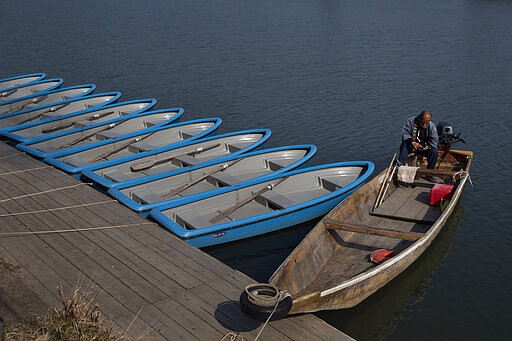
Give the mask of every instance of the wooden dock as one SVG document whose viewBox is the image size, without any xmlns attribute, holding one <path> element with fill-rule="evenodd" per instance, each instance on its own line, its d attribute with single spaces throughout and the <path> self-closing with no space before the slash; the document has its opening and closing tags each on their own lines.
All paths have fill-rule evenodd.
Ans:
<svg viewBox="0 0 512 341">
<path fill-rule="evenodd" d="M 198 249 L 189 245 L 156 224 L 148 221 L 94 188 L 0 141 L 0 316 L 7 322 L 31 318 L 33 314 L 46 313 L 50 308 L 62 306 L 58 288 L 69 297 L 76 287 L 84 294 L 98 295 L 96 300 L 101 311 L 115 323 L 116 328 L 134 338 L 157 340 L 163 339 L 180 340 L 220 340 L 229 333 L 254 340 L 264 325 L 244 316 L 238 307 L 238 298 L 245 285 L 255 281 Z M 302 315 L 268 323 L 262 331 L 259 340 L 347 340 L 351 338 L 312 315 Z"/>
</svg>

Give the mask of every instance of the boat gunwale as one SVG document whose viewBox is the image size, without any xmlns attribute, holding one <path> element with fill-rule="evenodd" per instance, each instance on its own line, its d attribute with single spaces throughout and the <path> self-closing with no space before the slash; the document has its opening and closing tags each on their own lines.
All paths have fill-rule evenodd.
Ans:
<svg viewBox="0 0 512 341">
<path fill-rule="evenodd" d="M 261 178 L 248 181 L 240 186 L 234 186 L 228 191 L 218 194 L 213 194 L 200 199 L 187 199 L 179 203 L 172 203 L 160 206 L 150 211 L 149 215 L 181 238 L 186 240 L 195 238 L 232 229 L 262 221 L 273 219 L 312 207 L 324 204 L 329 201 L 334 200 L 338 197 L 351 192 L 367 180 L 374 170 L 374 164 L 369 161 L 347 161 L 341 162 L 325 164 L 304 168 L 294 170 L 278 174 L 271 174 Z M 285 208 L 251 216 L 245 218 L 219 224 L 215 224 L 208 227 L 192 230 L 186 229 L 164 214 L 163 211 L 213 197 L 256 185 L 266 182 L 277 180 L 298 174 L 320 170 L 335 167 L 349 167 L 351 166 L 360 166 L 366 169 L 358 178 L 346 186 L 312 199 Z M 169 220 L 172 224 L 166 225 L 161 222 L 163 220 Z"/>
<path fill-rule="evenodd" d="M 152 98 L 147 98 L 145 99 L 133 100 L 125 102 L 112 103 L 112 101 L 107 101 L 105 105 L 100 106 L 96 105 L 90 108 L 69 113 L 61 116 L 57 116 L 35 122 L 29 126 L 15 126 L 17 129 L 7 129 L 7 132 L 2 135 L 18 141 L 22 144 L 27 145 L 43 142 L 56 138 L 90 129 L 96 128 L 96 127 L 113 123 L 140 113 L 144 113 L 156 105 L 157 100 Z M 51 123 L 56 123 L 70 119 L 76 118 L 79 116 L 88 114 L 94 112 L 124 106 L 132 105 L 134 104 L 146 104 L 145 106 L 127 114 L 109 120 L 101 121 L 85 126 L 66 129 L 56 132 L 45 133 L 41 132 L 39 135 L 27 136 L 16 134 L 15 132 L 40 126 L 44 126 Z M 58 105 L 56 102 L 54 105 Z"/>
<path fill-rule="evenodd" d="M 258 150 L 240 154 L 228 154 L 229 158 L 215 158 L 202 163 L 197 164 L 191 167 L 185 167 L 157 174 L 147 176 L 133 180 L 121 183 L 107 190 L 109 194 L 133 210 L 138 212 L 143 211 L 148 211 L 154 208 L 171 203 L 176 203 L 185 199 L 193 201 L 219 194 L 230 191 L 233 186 L 241 186 L 250 181 L 261 179 L 272 175 L 286 172 L 300 167 L 312 158 L 317 151 L 317 147 L 313 145 L 293 145 L 287 146 Z M 231 161 L 253 157 L 261 156 L 266 154 L 290 151 L 290 150 L 305 151 L 305 154 L 297 160 L 286 166 L 279 169 L 258 177 L 241 181 L 235 184 L 227 186 L 214 188 L 205 192 L 201 192 L 179 198 L 167 199 L 157 202 L 145 204 L 139 203 L 134 200 L 125 194 L 121 193 L 122 190 L 131 187 L 143 185 L 155 181 L 162 180 L 166 178 L 184 174 L 195 171 L 199 171 L 204 168 L 223 164 Z M 206 197 L 204 193 L 212 194 Z"/>
<path fill-rule="evenodd" d="M 59 160 L 61 158 L 65 158 L 71 155 L 91 150 L 98 147 L 102 147 L 109 144 L 113 144 L 131 139 L 142 135 L 156 133 L 167 129 L 171 129 L 194 124 L 206 124 L 211 123 L 211 126 L 197 134 L 191 137 L 177 141 L 169 143 L 160 147 L 158 147 L 146 152 L 156 151 L 168 147 L 178 148 L 187 142 L 191 141 L 195 141 L 214 132 L 222 123 L 222 118 L 205 118 L 188 121 L 162 126 L 148 128 L 124 135 L 123 135 L 111 140 L 107 140 L 99 141 L 87 146 L 79 147 L 72 151 L 64 151 L 43 159 L 43 161 L 69 173 L 76 174 L 99 164 L 107 164 L 117 159 L 96 162 L 77 166 L 72 165 L 65 161 Z M 134 155 L 127 155 L 117 158 L 120 159 L 128 158 Z M 140 156 L 142 153 L 132 153 Z"/>
<path fill-rule="evenodd" d="M 320 297 L 324 297 L 370 278 L 396 264 L 420 248 L 425 245 L 424 249 L 413 260 L 413 261 L 421 256 L 426 249 L 439 233 L 444 226 L 447 220 L 451 215 L 461 196 L 468 178 L 470 174 L 464 174 L 451 200 L 434 224 L 423 235 L 404 250 L 399 253 L 385 262 L 375 267 L 349 279 L 334 287 L 324 290 L 320 292 Z"/>
<path fill-rule="evenodd" d="M 56 83 L 48 88 L 43 90 L 32 93 L 24 96 L 12 98 L 9 100 L 4 101 L 0 101 L 0 106 L 11 104 L 18 101 L 22 101 L 33 98 L 59 88 L 63 84 L 64 80 L 63 78 L 53 78 L 49 79 L 43 79 L 39 81 L 27 84 L 21 85 L 15 89 L 21 89 L 29 87 L 46 83 Z M 10 98 L 7 95 L 6 99 Z"/>
<path fill-rule="evenodd" d="M 310 312 L 326 309 L 341 309 L 344 307 L 325 307 L 325 300 L 328 300 L 328 296 L 350 287 L 361 286 L 366 281 L 389 272 L 393 265 L 403 261 L 404 265 L 401 270 L 384 281 L 378 281 L 378 284 L 356 303 L 345 306 L 352 307 L 384 286 L 405 270 L 409 266 L 418 258 L 422 255 L 435 238 L 440 232 L 453 212 L 461 197 L 467 182 L 470 178 L 469 171 L 473 156 L 473 152 L 464 150 L 448 150 L 453 154 L 461 155 L 466 157 L 466 162 L 463 169 L 461 169 L 461 177 L 458 185 L 452 197 L 447 206 L 435 222 L 424 235 L 398 254 L 383 263 L 363 272 L 327 289 L 307 292 L 293 298 L 294 305 L 299 306 L 295 311 L 293 305 L 290 314 Z M 305 237 L 279 266 L 272 275 L 268 282 L 278 285 L 273 279 L 294 259 L 301 244 L 308 240 L 308 236 L 318 231 L 322 223 L 322 229 L 327 229 L 323 223 L 323 218 Z M 385 180 L 386 169 L 378 174 L 369 182 L 357 190 L 363 191 L 371 186 L 374 181 L 381 183 Z M 343 202 L 344 206 L 349 203 L 350 197 Z M 419 251 L 416 257 L 411 257 L 411 254 Z M 307 303 L 310 299 L 317 300 L 317 302 Z M 336 206 L 331 212 L 337 209 Z M 286 290 L 286 287 L 280 289 Z"/>
<path fill-rule="evenodd" d="M 86 88 L 86 91 L 77 95 L 68 98 L 62 99 L 58 99 L 53 102 L 45 103 L 37 106 L 31 107 L 17 111 L 12 111 L 16 109 L 10 109 L 10 111 L 0 113 L 0 117 L 8 117 L 29 112 L 38 110 L 55 105 L 59 104 L 63 102 L 71 100 L 90 95 L 97 89 L 96 85 L 92 83 L 82 84 L 61 88 L 59 88 L 47 91 L 42 95 L 46 96 L 55 95 L 55 94 L 59 95 L 60 93 L 82 88 Z M 40 96 L 40 93 L 36 93 L 32 98 L 32 100 Z M 37 103 L 42 102 L 47 98 L 37 102 Z M 31 104 L 30 102 L 26 104 Z"/>
<path fill-rule="evenodd" d="M 88 168 L 81 171 L 83 176 L 90 179 L 100 185 L 109 188 L 114 188 L 129 181 L 133 181 L 136 179 L 120 182 L 114 182 L 95 172 L 99 170 L 116 166 L 123 163 L 141 159 L 162 153 L 166 153 L 176 149 L 189 147 L 195 145 L 226 138 L 249 134 L 261 134 L 262 138 L 250 145 L 241 149 L 217 158 L 217 160 L 228 158 L 233 155 L 238 155 L 255 149 L 259 147 L 271 137 L 271 131 L 268 129 L 250 129 L 226 133 L 219 135 L 206 136 L 196 140 L 188 141 L 182 145 L 177 146 L 171 145 L 154 150 L 127 156 L 116 160 L 112 160 L 105 164 L 95 164 Z M 209 160 L 204 163 L 212 161 Z"/>
<path fill-rule="evenodd" d="M 36 82 L 44 80 L 46 76 L 46 73 L 42 73 L 22 74 L 24 75 L 13 76 L 6 78 L 0 79 L 0 85 L 1 87 L 1 83 L 14 82 L 12 81 L 20 80 L 26 78 L 36 78 L 35 80 L 24 82 L 26 83 L 21 83 L 18 85 L 9 86 L 9 87 L 0 88 L 0 92 L 9 91 L 16 88 L 26 85 L 29 85 Z"/>
<path fill-rule="evenodd" d="M 74 102 L 83 101 L 100 97 L 104 97 L 107 99 L 100 103 L 85 109 L 81 109 L 58 116 L 55 116 L 32 122 L 28 122 L 9 126 L 0 127 L 0 135 L 8 137 L 10 135 L 14 136 L 13 131 L 29 128 L 42 124 L 44 124 L 79 115 L 93 111 L 99 110 L 106 106 L 113 104 L 122 96 L 121 92 L 112 91 L 114 92 L 106 92 L 70 98 L 57 102 L 50 103 L 43 106 L 32 108 L 29 110 L 10 113 L 0 116 L 0 120 L 5 118 L 9 118 L 15 116 L 22 115 L 52 107 Z M 58 113 L 58 110 L 54 111 Z"/>
<path fill-rule="evenodd" d="M 133 112 L 108 121 L 104 121 L 85 126 L 84 129 L 78 128 L 67 131 L 67 133 L 36 141 L 23 142 L 16 145 L 17 148 L 26 152 L 36 157 L 43 158 L 48 158 L 52 157 L 54 153 L 60 152 L 62 150 L 47 151 L 43 151 L 40 149 L 32 147 L 34 145 L 47 142 L 49 140 L 75 134 L 83 133 L 103 126 L 107 126 L 111 124 L 126 120 L 128 122 L 134 119 L 142 119 L 155 115 L 159 115 L 168 112 L 176 112 L 176 115 L 166 120 L 151 126 L 152 127 L 159 127 L 168 125 L 174 123 L 180 119 L 184 112 L 184 108 L 171 108 L 147 111 L 151 107 L 145 107 Z M 110 108 L 111 104 L 96 110 L 98 111 Z M 72 147 L 61 149 L 66 150 L 78 147 L 76 146 L 71 146 Z M 132 132 L 127 132 L 114 138 L 116 138 Z M 126 104 L 129 102 L 122 102 L 116 104 Z M 146 128 L 140 128 L 137 130 L 132 131 L 139 131 Z M 140 100 L 145 102 L 150 99 Z M 102 140 L 90 142 L 93 143 L 97 142 Z"/>
</svg>

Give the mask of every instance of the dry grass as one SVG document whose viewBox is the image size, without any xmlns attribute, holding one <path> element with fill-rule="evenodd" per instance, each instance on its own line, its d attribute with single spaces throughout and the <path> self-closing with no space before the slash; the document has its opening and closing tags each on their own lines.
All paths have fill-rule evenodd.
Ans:
<svg viewBox="0 0 512 341">
<path fill-rule="evenodd" d="M 13 272 L 16 270 L 20 268 L 20 266 L 19 265 L 13 264 L 8 261 L 2 256 L 0 254 L 0 265 L 1 265 L 11 272 Z"/>
<path fill-rule="evenodd" d="M 103 317 L 96 304 L 96 295 L 88 294 L 82 295 L 76 288 L 71 297 L 65 298 L 61 289 L 59 292 L 62 303 L 62 307 L 54 309 L 46 315 L 37 317 L 35 320 L 29 322 L 17 324 L 6 328 L 5 340 L 35 340 L 39 341 L 62 340 L 126 340 L 125 336 L 114 331 L 112 322 Z"/>
</svg>

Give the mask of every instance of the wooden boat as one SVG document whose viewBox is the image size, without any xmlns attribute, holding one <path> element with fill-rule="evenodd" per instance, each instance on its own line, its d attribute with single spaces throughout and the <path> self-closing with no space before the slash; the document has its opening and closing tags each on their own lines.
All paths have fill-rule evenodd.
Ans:
<svg viewBox="0 0 512 341">
<path fill-rule="evenodd" d="M 96 85 L 92 84 L 85 84 L 83 85 L 79 85 L 62 88 L 58 88 L 50 91 L 46 91 L 41 94 L 39 93 L 32 95 L 27 98 L 14 101 L 0 107 L 0 114 L 17 113 L 30 110 L 34 108 L 53 104 L 59 102 L 87 95 L 92 93 L 96 89 Z"/>
<path fill-rule="evenodd" d="M 92 110 L 116 102 L 122 94 L 119 92 L 106 92 L 97 94 L 89 95 L 77 98 L 67 99 L 63 101 L 48 104 L 44 106 L 32 108 L 32 109 L 0 115 L 0 134 L 15 129 L 20 129 L 39 124 L 44 120 L 56 120 L 61 116 L 67 115 L 73 113 L 78 114 L 87 109 Z"/>
<path fill-rule="evenodd" d="M 368 178 L 375 168 L 371 162 L 363 161 L 335 163 L 311 167 L 272 175 L 233 186 L 223 193 L 198 199 L 194 198 L 160 206 L 150 211 L 150 217 L 190 244 L 198 247 L 202 247 L 235 241 L 283 229 L 318 217 L 328 212 Z"/>
<path fill-rule="evenodd" d="M 48 141 L 47 145 L 53 143 L 50 141 L 61 136 L 79 132 L 89 128 L 93 128 L 104 123 L 111 123 L 131 114 L 135 114 L 144 112 L 152 107 L 158 102 L 154 99 L 149 98 L 98 106 L 61 115 L 53 116 L 53 113 L 42 114 L 39 119 L 16 126 L 0 130 L 0 135 L 21 143 L 31 144 L 43 141 Z M 80 106 L 79 100 L 74 106 Z"/>
<path fill-rule="evenodd" d="M 56 134 L 49 134 L 43 138 L 36 139 L 16 145 L 17 148 L 26 152 L 35 157 L 42 158 L 52 157 L 54 153 L 91 144 L 96 142 L 115 138 L 141 130 L 152 127 L 157 127 L 169 124 L 179 119 L 183 114 L 184 110 L 180 108 L 173 108 L 150 111 L 146 111 L 149 105 L 150 101 L 141 100 L 137 101 L 123 102 L 103 107 L 95 112 L 98 118 L 94 120 L 95 116 L 80 119 L 73 117 L 66 120 L 61 120 L 50 123 L 53 125 L 65 126 L 69 123 L 61 123 L 61 121 L 66 121 L 74 124 Z M 107 113 L 111 117 L 116 117 L 116 118 L 105 121 Z M 11 136 L 7 133 L 7 137 Z"/>
<path fill-rule="evenodd" d="M 300 146 L 288 146 L 262 150 L 231 156 L 227 158 L 217 159 L 191 167 L 182 168 L 178 170 L 141 178 L 135 181 L 128 182 L 110 189 L 108 193 L 133 210 L 139 212 L 148 211 L 156 207 L 192 198 L 200 198 L 217 194 L 227 191 L 227 187 L 272 174 L 276 174 L 291 170 L 300 166 L 309 160 L 316 153 L 316 147 L 312 145 L 302 145 Z"/>
<path fill-rule="evenodd" d="M 355 192 L 331 211 L 318 223 L 280 266 L 270 278 L 270 285 L 291 295 L 293 302 L 289 314 L 348 308 L 353 307 L 384 286 L 410 266 L 429 246 L 442 229 L 458 202 L 469 179 L 469 171 L 473 155 L 472 151 L 450 150 L 440 152 L 438 166 L 433 170 L 426 169 L 426 160 L 420 158 L 417 165 L 419 168 L 412 184 L 405 185 L 397 179 L 397 169 L 393 164 Z M 446 186 L 454 191 L 444 192 L 445 200 L 441 206 L 431 205 L 431 200 L 440 193 L 440 186 Z M 421 178 L 423 176 L 434 177 L 445 184 L 432 183 Z"/>
<path fill-rule="evenodd" d="M 195 140 L 207 135 L 216 130 L 222 122 L 220 118 L 209 118 L 190 121 L 158 127 L 152 127 L 115 138 L 96 142 L 91 144 L 57 152 L 43 161 L 69 173 L 79 173 L 84 170 L 93 165 L 130 155 L 153 150 L 166 146 L 173 145 L 177 147 L 186 140 Z"/>
<path fill-rule="evenodd" d="M 29 74 L 21 75 L 0 79 L 0 92 L 9 91 L 21 86 L 31 84 L 42 80 L 46 77 L 46 73 L 35 73 Z"/>
<path fill-rule="evenodd" d="M 65 81 L 61 78 L 55 78 L 43 80 L 28 84 L 19 86 L 2 92 L 0 94 L 0 107 L 9 104 L 13 102 L 26 101 L 30 101 L 35 95 L 44 93 L 46 91 L 52 90 L 57 88 Z"/>
<path fill-rule="evenodd" d="M 82 171 L 82 177 L 92 181 L 101 187 L 110 188 L 136 181 L 143 178 L 164 173 L 178 172 L 184 168 L 196 166 L 212 160 L 242 154 L 257 148 L 270 138 L 272 132 L 267 129 L 254 129 L 221 134 L 190 141 L 178 146 L 173 145 L 153 151 L 145 152 L 91 166 Z"/>
</svg>

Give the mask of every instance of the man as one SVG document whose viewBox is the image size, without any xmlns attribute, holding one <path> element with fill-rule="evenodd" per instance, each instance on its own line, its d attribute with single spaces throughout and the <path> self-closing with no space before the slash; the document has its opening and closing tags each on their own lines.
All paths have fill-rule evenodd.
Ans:
<svg viewBox="0 0 512 341">
<path fill-rule="evenodd" d="M 402 142 L 400 146 L 399 156 L 398 160 L 400 164 L 405 165 L 408 154 L 413 153 L 419 154 L 427 157 L 429 169 L 434 169 L 437 161 L 438 151 L 438 136 L 435 124 L 431 120 L 432 114 L 427 111 L 422 111 L 417 117 L 411 117 L 407 119 L 402 130 Z"/>
</svg>

